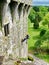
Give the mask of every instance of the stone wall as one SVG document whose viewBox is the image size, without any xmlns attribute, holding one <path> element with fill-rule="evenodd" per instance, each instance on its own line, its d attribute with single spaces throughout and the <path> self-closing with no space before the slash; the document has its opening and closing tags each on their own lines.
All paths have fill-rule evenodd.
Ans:
<svg viewBox="0 0 49 65">
<path fill-rule="evenodd" d="M 2 24 L 0 27 L 1 27 L 0 34 L 0 54 L 3 55 L 1 54 L 5 55 L 5 58 L 9 58 L 10 55 L 12 58 L 27 58 L 28 54 L 28 48 L 27 39 L 25 39 L 28 34 L 27 30 L 28 32 L 28 21 L 27 20 L 29 12 L 31 7 L 31 1 L 27 0 L 22 0 L 24 1 L 20 0 L 19 1 L 17 0 L 10 0 L 12 1 L 8 0 L 7 0 L 2 1 L 4 2 L 0 1 L 0 14 L 1 20 L 0 18 L 1 23 L 0 24 Z M 30 3 L 30 4 L 26 3 L 26 1 Z M 25 40 L 22 42 L 22 41 L 24 38 Z"/>
</svg>

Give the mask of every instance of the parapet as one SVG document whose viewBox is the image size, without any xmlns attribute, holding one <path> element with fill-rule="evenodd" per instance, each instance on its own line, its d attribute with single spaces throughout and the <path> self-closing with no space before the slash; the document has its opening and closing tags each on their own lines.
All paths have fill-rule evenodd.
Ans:
<svg viewBox="0 0 49 65">
<path fill-rule="evenodd" d="M 11 0 L 13 1 L 20 2 L 28 5 L 32 5 L 32 0 Z"/>
<path fill-rule="evenodd" d="M 13 1 L 20 3 L 23 3 L 27 5 L 31 5 L 32 7 L 32 0 L 0 0 L 2 1 L 6 1 L 4 2 L 11 3 L 9 2 Z"/>
</svg>

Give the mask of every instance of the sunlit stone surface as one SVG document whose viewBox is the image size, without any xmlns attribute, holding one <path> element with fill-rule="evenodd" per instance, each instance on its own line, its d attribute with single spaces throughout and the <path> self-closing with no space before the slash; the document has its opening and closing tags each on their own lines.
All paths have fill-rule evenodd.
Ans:
<svg viewBox="0 0 49 65">
<path fill-rule="evenodd" d="M 3 0 L 5 1 L 0 0 L 0 55 L 6 56 L 5 57 L 5 59 L 12 58 L 12 59 L 21 58 L 27 58 L 28 54 L 28 48 L 27 39 L 25 39 L 28 34 L 28 20 L 27 22 L 29 12 L 32 4 L 32 0 Z M 24 40 L 23 42 L 21 41 Z"/>
</svg>

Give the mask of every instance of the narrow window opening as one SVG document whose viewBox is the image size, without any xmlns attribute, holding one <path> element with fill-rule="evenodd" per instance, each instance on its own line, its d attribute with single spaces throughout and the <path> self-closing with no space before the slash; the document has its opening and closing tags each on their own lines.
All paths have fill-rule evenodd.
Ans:
<svg viewBox="0 0 49 65">
<path fill-rule="evenodd" d="M 9 23 L 5 25 L 4 26 L 4 30 L 5 36 L 8 36 L 9 32 Z"/>
</svg>

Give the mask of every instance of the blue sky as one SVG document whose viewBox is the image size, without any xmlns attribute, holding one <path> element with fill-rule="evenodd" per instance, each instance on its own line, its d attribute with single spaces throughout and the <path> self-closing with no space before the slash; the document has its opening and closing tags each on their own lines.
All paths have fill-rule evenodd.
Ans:
<svg viewBox="0 0 49 65">
<path fill-rule="evenodd" d="M 33 0 L 33 6 L 41 6 L 39 5 L 44 6 L 49 6 L 49 0 Z"/>
</svg>

